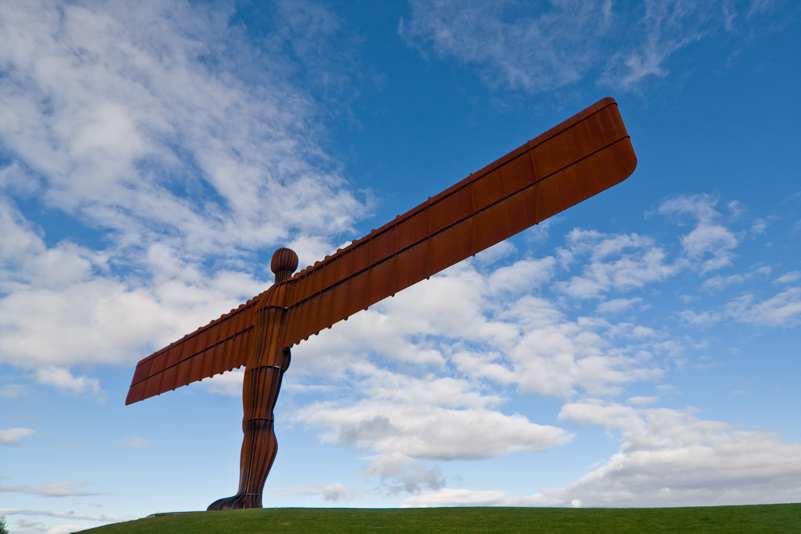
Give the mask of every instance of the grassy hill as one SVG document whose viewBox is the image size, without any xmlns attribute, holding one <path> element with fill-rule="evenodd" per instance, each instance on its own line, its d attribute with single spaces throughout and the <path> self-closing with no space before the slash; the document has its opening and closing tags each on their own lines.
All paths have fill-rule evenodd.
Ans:
<svg viewBox="0 0 801 534">
<path fill-rule="evenodd" d="M 383 534 L 446 533 L 460 534 L 469 533 L 596 534 L 611 533 L 684 534 L 701 533 L 706 534 L 801 533 L 801 504 L 645 509 L 489 508 L 379 509 L 259 509 L 232 511 L 161 514 L 134 521 L 110 525 L 82 531 L 87 534 L 240 534 L 379 533 Z"/>
</svg>

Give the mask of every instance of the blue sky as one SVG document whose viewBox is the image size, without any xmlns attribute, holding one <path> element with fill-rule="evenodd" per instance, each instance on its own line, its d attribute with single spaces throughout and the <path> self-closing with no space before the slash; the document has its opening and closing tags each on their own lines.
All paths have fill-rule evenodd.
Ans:
<svg viewBox="0 0 801 534">
<path fill-rule="evenodd" d="M 801 149 L 801 8 L 787 0 L 542 1 L 276 2 L 0 2 L 0 511 L 15 534 L 64 533 L 159 512 L 201 509 L 236 490 L 241 429 L 241 372 L 232 372 L 126 407 L 124 401 L 136 361 L 263 291 L 273 281 L 268 262 L 276 247 L 291 246 L 306 266 L 405 211 L 605 96 L 616 98 L 640 162 L 629 180 L 296 346 L 276 410 L 279 454 L 265 488 L 264 506 L 367 507 L 486 505 L 627 507 L 801 502 L 801 362 Z"/>
</svg>

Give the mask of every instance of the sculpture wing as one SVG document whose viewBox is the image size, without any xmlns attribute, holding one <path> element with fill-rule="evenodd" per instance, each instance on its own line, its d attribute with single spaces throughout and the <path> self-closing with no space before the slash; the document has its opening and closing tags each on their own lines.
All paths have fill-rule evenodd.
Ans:
<svg viewBox="0 0 801 534">
<path fill-rule="evenodd" d="M 636 157 L 614 100 L 607 98 L 600 101 L 389 223 L 322 261 L 297 273 L 288 282 L 285 305 L 288 309 L 285 345 L 290 346 L 379 301 L 594 195 L 624 180 L 636 167 Z"/>
<path fill-rule="evenodd" d="M 126 401 L 127 405 L 246 364 L 253 331 L 253 315 L 260 295 L 216 320 L 140 361 L 137 365 Z"/>
</svg>

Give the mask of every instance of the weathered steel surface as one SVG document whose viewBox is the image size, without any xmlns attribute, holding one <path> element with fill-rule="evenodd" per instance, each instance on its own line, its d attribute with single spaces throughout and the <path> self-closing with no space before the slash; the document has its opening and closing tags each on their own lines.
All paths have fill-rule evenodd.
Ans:
<svg viewBox="0 0 801 534">
<path fill-rule="evenodd" d="M 273 256 L 271 268 L 275 275 L 275 284 L 260 296 L 256 309 L 252 333 L 253 347 L 248 356 L 243 384 L 243 440 L 240 459 L 240 479 L 238 491 L 234 496 L 220 499 L 209 506 L 209 510 L 257 508 L 262 506 L 262 492 L 265 481 L 277 454 L 277 442 L 274 430 L 274 408 L 280 389 L 282 378 L 290 363 L 290 351 L 282 343 L 286 325 L 285 291 L 286 285 L 282 284 L 297 267 L 298 259 L 294 252 L 288 249 L 279 249 Z"/>
<path fill-rule="evenodd" d="M 297 256 L 290 249 L 278 249 L 270 263 L 276 281 L 268 290 L 206 326 L 146 358 L 138 363 L 126 401 L 126 405 L 237 367 L 246 366 L 243 388 L 243 444 L 241 449 L 239 490 L 234 496 L 214 501 L 208 510 L 261 507 L 263 487 L 277 452 L 273 413 L 283 374 L 290 365 L 290 347 L 343 319 L 616 184 L 628 177 L 636 166 L 636 159 L 615 101 L 608 97 L 541 135 L 342 250 L 292 276 L 297 266 Z"/>
<path fill-rule="evenodd" d="M 628 177 L 636 166 L 636 157 L 614 100 L 607 97 L 539 136 L 333 255 L 299 272 L 282 285 L 288 325 L 282 344 L 288 347 L 383 299 L 614 185 Z M 244 365 L 251 351 L 255 308 L 262 294 L 138 363 L 126 402 L 129 404 Z"/>
</svg>

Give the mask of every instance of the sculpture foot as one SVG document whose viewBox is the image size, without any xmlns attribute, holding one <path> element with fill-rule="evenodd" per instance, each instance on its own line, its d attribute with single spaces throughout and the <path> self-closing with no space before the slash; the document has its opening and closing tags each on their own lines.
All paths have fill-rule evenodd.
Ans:
<svg viewBox="0 0 801 534">
<path fill-rule="evenodd" d="M 250 508 L 262 508 L 261 499 L 261 495 L 249 494 L 236 494 L 236 495 L 218 500 L 211 504 L 206 511 L 219 510 L 243 509 Z"/>
</svg>

